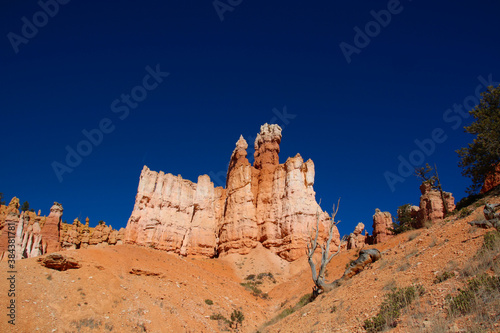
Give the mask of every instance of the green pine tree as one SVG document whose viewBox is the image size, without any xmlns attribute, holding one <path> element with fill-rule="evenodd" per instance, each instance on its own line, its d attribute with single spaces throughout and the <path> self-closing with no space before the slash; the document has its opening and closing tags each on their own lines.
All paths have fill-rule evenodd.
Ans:
<svg viewBox="0 0 500 333">
<path fill-rule="evenodd" d="M 467 192 L 471 194 L 477 193 L 484 183 L 485 179 L 489 174 L 493 173 L 497 164 L 500 163 L 500 85 L 497 87 L 489 86 L 486 91 L 481 94 L 482 98 L 479 104 L 474 109 L 468 112 L 474 117 L 474 121 L 471 125 L 463 127 L 466 132 L 475 135 L 472 143 L 469 143 L 467 147 L 456 150 L 461 159 L 458 165 L 463 169 L 461 174 L 472 179 L 472 185 L 468 188 Z"/>
<path fill-rule="evenodd" d="M 28 201 L 26 201 L 22 204 L 21 209 L 21 211 L 24 212 L 29 211 L 29 205 Z"/>
</svg>

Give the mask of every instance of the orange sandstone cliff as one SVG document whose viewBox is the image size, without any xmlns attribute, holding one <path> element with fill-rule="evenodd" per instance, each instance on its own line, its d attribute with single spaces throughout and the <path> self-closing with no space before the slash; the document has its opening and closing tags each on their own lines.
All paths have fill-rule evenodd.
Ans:
<svg viewBox="0 0 500 333">
<path fill-rule="evenodd" d="M 325 237 L 324 229 L 329 219 L 328 213 L 322 211 L 315 199 L 315 193 L 313 187 L 315 174 L 314 163 L 310 160 L 304 162 L 299 154 L 282 164 L 278 163 L 281 139 L 281 128 L 277 125 L 264 124 L 255 141 L 254 165 L 250 164 L 247 157 L 248 144 L 244 138 L 240 137 L 231 156 L 227 174 L 226 188 L 215 187 L 207 175 L 199 176 L 197 184 L 178 176 L 152 171 L 145 166 L 141 173 L 135 205 L 125 231 L 125 242 L 173 252 L 183 255 L 200 255 L 212 257 L 234 253 L 245 254 L 260 244 L 287 260 L 292 261 L 304 255 L 309 235 L 316 222 L 316 214 L 319 213 L 321 237 Z M 339 232 L 335 229 L 332 252 L 340 245 Z"/>
</svg>

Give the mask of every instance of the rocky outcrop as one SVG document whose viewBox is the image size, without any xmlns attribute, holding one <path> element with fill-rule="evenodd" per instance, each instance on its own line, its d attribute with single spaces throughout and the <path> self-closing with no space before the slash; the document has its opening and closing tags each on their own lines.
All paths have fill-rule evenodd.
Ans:
<svg viewBox="0 0 500 333">
<path fill-rule="evenodd" d="M 324 231 L 329 219 L 328 214 L 322 211 L 316 201 L 313 188 L 315 172 L 313 162 L 309 160 L 304 162 L 300 155 L 290 158 L 283 164 L 279 164 L 279 154 L 281 138 L 281 128 L 277 125 L 264 124 L 255 141 L 254 166 L 250 164 L 247 158 L 248 145 L 244 138 L 240 137 L 231 156 L 227 174 L 226 188 L 219 187 L 215 188 L 207 175 L 199 176 L 197 184 L 177 176 L 151 171 L 145 165 L 141 174 L 134 209 L 128 222 L 125 237 L 125 243 L 137 244 L 177 253 L 183 255 L 196 254 L 210 257 L 232 253 L 246 254 L 259 243 L 291 262 L 304 254 L 310 231 L 316 220 L 316 213 L 319 213 L 321 238 L 327 237 Z M 332 247 L 332 251 L 336 250 L 340 242 L 338 231 L 335 227 Z"/>
<path fill-rule="evenodd" d="M 352 249 L 361 248 L 365 246 L 367 244 L 368 238 L 367 232 L 365 232 L 365 235 L 362 234 L 364 230 L 365 226 L 363 223 L 359 222 L 352 233 L 348 235 L 347 242 L 347 250 Z"/>
<path fill-rule="evenodd" d="M 425 182 L 421 184 L 420 189 L 422 194 L 420 198 L 420 204 L 417 216 L 417 220 L 420 227 L 424 226 L 426 221 L 435 221 L 444 218 L 446 213 L 445 204 L 449 213 L 455 209 L 455 202 L 454 198 L 451 193 L 447 192 L 443 192 L 444 202 L 443 201 L 440 191 L 432 188 L 431 184 Z"/>
<path fill-rule="evenodd" d="M 485 193 L 496 187 L 500 184 L 500 163 L 498 164 L 497 164 L 494 170 L 491 174 L 487 175 L 484 183 L 482 188 L 481 189 L 480 193 Z"/>
<path fill-rule="evenodd" d="M 61 223 L 61 229 L 60 242 L 63 249 L 73 249 L 86 248 L 94 246 L 100 247 L 110 245 L 118 245 L 123 244 L 125 229 L 121 228 L 119 231 L 112 228 L 112 226 L 106 226 L 105 222 L 100 223 L 94 228 L 89 227 L 89 218 L 86 219 L 86 224 L 82 224 L 78 219 L 74 220 L 73 224 Z"/>
<path fill-rule="evenodd" d="M 61 247 L 59 240 L 59 234 L 61 221 L 61 217 L 63 213 L 63 208 L 61 204 L 55 201 L 54 204 L 51 208 L 50 213 L 45 222 L 45 224 L 41 232 L 42 238 L 42 242 L 44 250 L 44 253 L 49 253 L 59 251 Z"/>
<path fill-rule="evenodd" d="M 377 208 L 373 217 L 373 240 L 374 244 L 378 244 L 386 241 L 393 237 L 393 222 L 391 214 L 388 212 L 382 212 Z"/>
<path fill-rule="evenodd" d="M 200 176 L 196 184 L 179 176 L 151 171 L 145 166 L 141 173 L 136 201 L 132 214 L 128 222 L 125 234 L 125 242 L 147 246 L 184 255 L 205 255 L 211 257 L 216 255 L 217 242 L 218 236 L 216 232 L 219 220 L 222 215 L 224 192 L 223 188 L 215 188 L 208 175 Z"/>
<path fill-rule="evenodd" d="M 8 234 L 9 230 L 13 239 L 12 259 L 16 260 L 35 257 L 64 249 L 75 249 L 84 248 L 90 246 L 104 246 L 109 245 L 122 244 L 124 239 L 125 229 L 123 228 L 119 231 L 115 230 L 110 226 L 106 226 L 104 222 L 93 228 L 88 227 L 88 217 L 86 225 L 81 224 L 76 218 L 72 226 L 61 221 L 63 210 L 62 205 L 56 202 L 51 208 L 49 216 L 40 216 L 41 212 L 36 213 L 29 211 L 19 213 L 19 200 L 14 197 L 8 206 L 0 205 L 0 260 L 6 260 L 9 254 L 8 249 L 9 240 Z"/>
<path fill-rule="evenodd" d="M 17 232 L 18 222 L 20 217 L 19 210 L 19 199 L 15 197 L 10 201 L 9 206 L 0 205 L 0 260 L 3 260 L 7 258 L 8 249 L 9 241 L 9 231 L 13 234 Z M 13 254 L 11 259 L 15 259 L 15 254 Z"/>
<path fill-rule="evenodd" d="M 60 271 L 65 271 L 69 269 L 77 269 L 81 267 L 78 261 L 70 257 L 65 256 L 57 253 L 52 253 L 54 254 L 50 254 L 43 258 L 39 258 L 38 260 L 42 266 L 52 269 Z"/>
</svg>

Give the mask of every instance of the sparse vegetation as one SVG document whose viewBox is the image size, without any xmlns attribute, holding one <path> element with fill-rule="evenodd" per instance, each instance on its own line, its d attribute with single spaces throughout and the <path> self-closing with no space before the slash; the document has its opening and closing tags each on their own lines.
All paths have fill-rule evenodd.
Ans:
<svg viewBox="0 0 500 333">
<path fill-rule="evenodd" d="M 484 241 L 482 247 L 480 251 L 483 252 L 490 251 L 494 251 L 499 248 L 500 242 L 500 232 L 496 231 L 490 231 L 484 235 Z"/>
<path fill-rule="evenodd" d="M 227 319 L 226 317 L 219 313 L 210 315 L 209 319 L 219 321 L 220 324 L 224 325 L 228 325 L 229 327 L 233 327 L 236 329 L 238 328 L 238 324 L 241 325 L 244 319 L 244 315 L 243 312 L 235 309 L 231 314 L 231 320 Z"/>
<path fill-rule="evenodd" d="M 451 272 L 444 271 L 444 272 L 436 276 L 435 281 L 434 279 L 433 283 L 436 284 L 446 281 L 446 280 L 455 276 L 455 274 Z"/>
<path fill-rule="evenodd" d="M 272 325 L 298 310 L 309 303 L 313 301 L 314 297 L 313 298 L 313 294 L 304 294 L 299 300 L 296 304 L 295 306 L 284 309 L 282 312 L 263 325 L 261 328 L 262 329 L 268 326 Z"/>
<path fill-rule="evenodd" d="M 464 218 L 468 216 L 472 213 L 472 210 L 469 208 L 465 208 L 467 207 L 463 208 L 459 211 L 459 213 L 458 217 L 460 218 Z"/>
<path fill-rule="evenodd" d="M 451 315 L 466 314 L 470 313 L 474 310 L 478 310 L 479 307 L 483 307 L 488 303 L 500 297 L 500 277 L 494 276 L 488 276 L 487 274 L 483 274 L 468 281 L 465 289 L 459 291 L 458 295 L 454 296 L 448 295 L 447 300 L 449 304 L 448 310 Z"/>
<path fill-rule="evenodd" d="M 276 283 L 276 281 L 272 273 L 268 272 L 269 273 L 261 273 L 257 275 L 253 274 L 248 275 L 248 276 L 244 279 L 248 281 L 246 282 L 239 283 L 248 290 L 251 291 L 254 296 L 259 297 L 263 299 L 268 299 L 269 297 L 267 293 L 263 293 L 261 289 L 257 286 L 263 284 L 263 280 L 264 278 L 268 278 L 272 281 L 270 282 Z"/>
<path fill-rule="evenodd" d="M 417 224 L 416 219 L 411 217 L 411 204 L 408 203 L 397 208 L 397 215 L 396 222 L 393 223 L 393 233 L 398 234 L 403 233 L 407 231 L 412 230 L 417 228 Z"/>
<path fill-rule="evenodd" d="M 237 329 L 239 324 L 240 325 L 241 325 L 244 319 L 244 315 L 243 312 L 240 311 L 235 309 L 232 313 L 231 316 L 231 321 L 233 326 L 234 324 L 234 328 Z"/>
<path fill-rule="evenodd" d="M 72 321 L 71 323 L 73 327 L 74 325 L 79 332 L 82 328 L 98 329 L 102 326 L 102 323 L 99 321 L 92 318 L 85 318 L 87 319 L 82 319 L 78 321 Z"/>
<path fill-rule="evenodd" d="M 498 257 L 500 250 L 500 232 L 496 231 L 491 231 L 485 234 L 483 244 L 474 257 L 464 268 L 462 271 L 463 276 L 470 277 L 480 275 L 491 269 L 496 275 L 500 275 L 500 260 L 499 262 Z"/>
<path fill-rule="evenodd" d="M 255 274 L 251 274 L 249 275 L 244 279 L 248 280 L 252 280 L 251 281 L 255 280 L 255 276 L 256 278 Z"/>
<path fill-rule="evenodd" d="M 213 305 L 213 301 L 209 299 L 205 299 L 205 303 L 208 305 Z"/>
<path fill-rule="evenodd" d="M 270 272 L 266 273 L 260 273 L 257 277 L 257 279 L 261 280 L 266 277 L 270 279 L 273 283 L 276 283 L 276 281 L 272 273 Z"/>
<path fill-rule="evenodd" d="M 386 295 L 385 299 L 381 305 L 379 313 L 375 317 L 365 320 L 364 327 L 369 333 L 378 332 L 388 328 L 396 326 L 396 320 L 401 314 L 401 310 L 408 306 L 416 297 L 421 295 L 425 292 L 422 286 L 416 285 L 398 289 L 396 288 Z"/>
</svg>

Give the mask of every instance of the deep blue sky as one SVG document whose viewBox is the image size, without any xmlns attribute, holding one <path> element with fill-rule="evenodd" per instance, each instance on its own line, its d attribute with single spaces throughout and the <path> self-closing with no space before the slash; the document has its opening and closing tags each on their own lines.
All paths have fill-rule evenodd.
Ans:
<svg viewBox="0 0 500 333">
<path fill-rule="evenodd" d="M 63 203 L 65 220 L 89 216 L 93 226 L 101 219 L 116 228 L 124 227 L 133 208 L 140 172 L 144 164 L 153 170 L 181 174 L 184 178 L 196 181 L 199 174 L 210 174 L 216 183 L 222 182 L 232 150 L 239 137 L 254 138 L 262 123 L 275 122 L 283 127 L 280 162 L 298 153 L 315 161 L 317 199 L 322 199 L 322 207 L 330 212 L 338 197 L 342 197 L 339 215 L 341 234 L 349 233 L 360 220 L 370 227 L 375 207 L 395 213 L 397 207 L 408 202 L 418 204 L 420 182 L 413 176 L 406 177 L 391 190 L 383 174 L 387 171 L 397 174 L 400 155 L 407 159 L 417 148 L 415 140 L 429 139 L 434 129 L 441 128 L 447 139 L 421 161 L 438 165 L 444 189 L 453 192 L 457 201 L 464 196 L 469 180 L 462 177 L 455 151 L 473 139 L 461 129 L 470 119 L 459 124 L 461 117 L 446 111 L 475 93 L 479 76 L 500 81 L 499 2 L 494 0 L 441 2 L 422 0 L 402 0 L 398 7 L 394 1 L 231 1 L 235 6 L 220 18 L 211 1 L 72 1 L 59 7 L 58 12 L 46 22 L 37 1 L 3 0 L 0 5 L 0 100 L 2 145 L 0 171 L 0 190 L 8 200 L 15 195 L 46 215 L 54 200 Z M 67 146 L 74 148 L 85 138 L 81 131 L 94 129 L 107 117 L 115 128 L 69 173 L 63 173 L 61 183 L 52 168 L 53 161 L 65 164 Z M 148 66 L 154 69 L 158 64 L 162 72 L 171 73 L 125 117 L 123 111 L 114 114 L 110 104 L 143 82 Z M 372 11 L 386 10 L 388 6 L 394 11 L 388 24 L 370 31 L 370 42 L 358 40 L 358 53 L 351 53 L 349 64 L 339 45 L 343 42 L 355 46 L 356 27 L 374 29 Z M 10 40 L 23 34 L 24 17 L 32 24 L 34 16 L 40 26 L 36 34 L 25 27 L 29 37 L 17 45 L 17 54 Z M 282 113 L 285 105 L 290 118 L 276 118 L 274 108 Z"/>
</svg>

